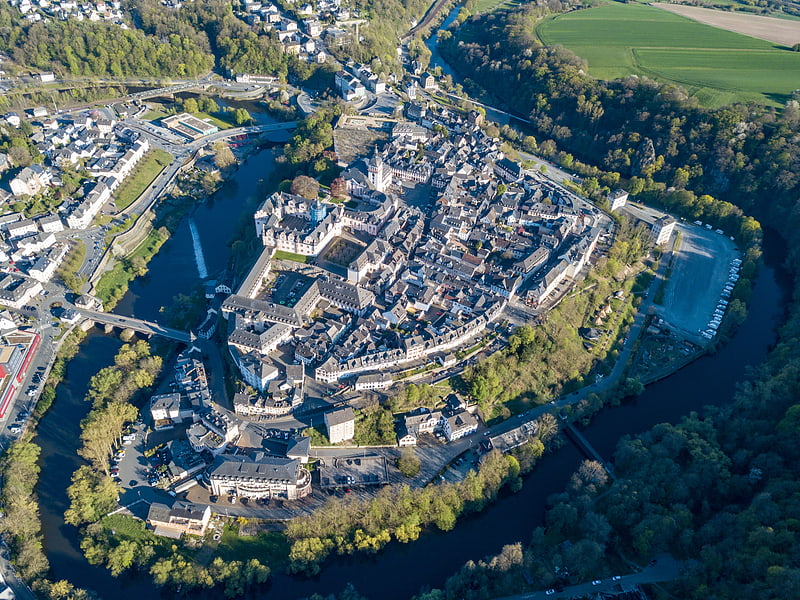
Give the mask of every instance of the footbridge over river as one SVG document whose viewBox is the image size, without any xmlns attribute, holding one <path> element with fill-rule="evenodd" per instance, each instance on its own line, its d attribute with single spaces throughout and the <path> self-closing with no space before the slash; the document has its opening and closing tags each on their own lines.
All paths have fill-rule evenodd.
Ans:
<svg viewBox="0 0 800 600">
<path fill-rule="evenodd" d="M 197 339 L 193 333 L 162 326 L 156 323 L 135 318 L 118 315 L 113 313 L 109 313 L 74 307 L 74 310 L 87 319 L 98 325 L 102 325 L 132 330 L 149 336 L 156 335 L 188 344 Z"/>
<path fill-rule="evenodd" d="M 603 459 L 595 449 L 567 418 L 565 414 L 560 414 L 561 420 L 565 428 L 567 435 L 584 455 L 588 458 L 596 461 L 601 464 L 611 479 L 616 480 L 612 465 Z"/>
</svg>

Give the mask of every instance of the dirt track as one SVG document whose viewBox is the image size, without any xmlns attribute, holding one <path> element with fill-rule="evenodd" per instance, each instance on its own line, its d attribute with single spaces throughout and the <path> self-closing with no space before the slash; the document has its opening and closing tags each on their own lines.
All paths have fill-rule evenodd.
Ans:
<svg viewBox="0 0 800 600">
<path fill-rule="evenodd" d="M 708 25 L 769 41 L 790 47 L 800 42 L 800 21 L 787 20 L 771 17 L 767 17 L 738 12 L 730 12 L 669 3 L 653 3 L 651 5 Z"/>
</svg>

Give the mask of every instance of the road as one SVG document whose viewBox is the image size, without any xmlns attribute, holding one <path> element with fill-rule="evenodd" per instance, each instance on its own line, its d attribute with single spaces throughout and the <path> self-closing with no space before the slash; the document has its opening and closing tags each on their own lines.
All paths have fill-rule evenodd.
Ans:
<svg viewBox="0 0 800 600">
<path fill-rule="evenodd" d="M 3 550 L 0 554 L 0 575 L 4 584 L 11 588 L 17 600 L 37 600 L 36 596 L 26 584 L 17 578 L 15 569 L 7 558 L 8 554 L 8 550 L 4 543 L 2 545 Z"/>
<path fill-rule="evenodd" d="M 682 564 L 667 555 L 660 555 L 654 565 L 646 567 L 639 572 L 628 575 L 609 577 L 597 581 L 598 583 L 588 582 L 563 588 L 560 592 L 537 591 L 499 598 L 496 600 L 553 600 L 577 598 L 587 598 L 603 592 L 611 594 L 631 590 L 637 586 L 673 580 L 679 577 Z"/>
<path fill-rule="evenodd" d="M 156 323 L 112 313 L 101 312 L 69 306 L 74 310 L 97 323 L 106 324 L 125 329 L 128 328 L 149 335 L 157 335 L 185 343 L 192 341 L 192 333 L 178 330 L 160 325 Z"/>
</svg>

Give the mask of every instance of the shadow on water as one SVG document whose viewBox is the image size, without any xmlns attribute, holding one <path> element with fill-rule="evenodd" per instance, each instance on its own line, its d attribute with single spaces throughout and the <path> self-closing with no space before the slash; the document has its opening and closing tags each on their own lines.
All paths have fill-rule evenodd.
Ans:
<svg viewBox="0 0 800 600">
<path fill-rule="evenodd" d="M 562 490 L 582 458 L 574 447 L 567 445 L 542 460 L 518 494 L 507 494 L 480 514 L 463 519 L 451 533 L 427 533 L 416 543 L 405 545 L 395 543 L 376 556 L 362 556 L 332 560 L 318 577 L 309 580 L 274 572 L 269 584 L 251 592 L 249 598 L 273 597 L 282 600 L 338 592 L 351 581 L 362 594 L 374 600 L 406 600 L 423 586 L 442 587 L 446 578 L 466 562 L 499 552 L 505 543 L 526 542 L 533 528 L 541 524 L 547 496 Z M 734 338 L 716 354 L 704 357 L 675 374 L 651 386 L 634 403 L 601 412 L 583 433 L 604 457 L 610 457 L 621 435 L 641 432 L 662 421 L 677 422 L 691 410 L 699 410 L 708 403 L 728 403 L 747 366 L 759 364 L 775 341 L 775 330 L 782 317 L 788 288 L 788 278 L 775 268 L 785 257 L 785 248 L 777 247 L 774 235 L 768 235 L 765 250 L 766 264 L 754 284 L 751 311 Z M 91 376 L 110 362 L 122 342 L 95 333 L 89 336 L 68 368 L 66 381 L 58 388 L 55 406 L 41 422 L 37 442 L 43 447 L 40 497 L 45 543 L 54 579 L 67 579 L 79 586 L 96 590 L 104 599 L 133 600 L 160 595 L 146 577 L 112 578 L 104 568 L 89 565 L 80 552 L 76 530 L 62 522 L 67 503 L 65 491 L 78 464 L 79 424 L 90 408 L 82 399 Z M 204 203 L 193 213 L 212 277 L 226 265 L 228 253 L 226 246 L 247 200 L 258 191 L 258 182 L 272 166 L 271 153 L 263 152 L 252 157 L 237 173 L 236 179 L 224 185 L 211 202 Z M 180 292 L 186 292 L 199 282 L 187 219 L 151 263 L 148 277 L 135 282 L 120 305 L 121 313 L 156 319 L 162 302 Z M 208 591 L 189 595 L 203 599 L 212 597 Z"/>
</svg>

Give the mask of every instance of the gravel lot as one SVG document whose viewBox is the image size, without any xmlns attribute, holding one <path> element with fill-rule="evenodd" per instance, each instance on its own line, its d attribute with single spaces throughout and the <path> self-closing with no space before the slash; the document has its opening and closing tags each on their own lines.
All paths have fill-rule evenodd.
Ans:
<svg viewBox="0 0 800 600">
<path fill-rule="evenodd" d="M 691 335 L 696 335 L 699 330 L 705 330 L 720 298 L 720 294 L 728 280 L 731 260 L 739 255 L 733 242 L 727 237 L 692 224 L 682 224 L 678 227 L 682 235 L 681 245 L 673 264 L 672 273 L 667 283 L 662 307 L 658 307 L 657 313 L 674 326 Z"/>
</svg>

